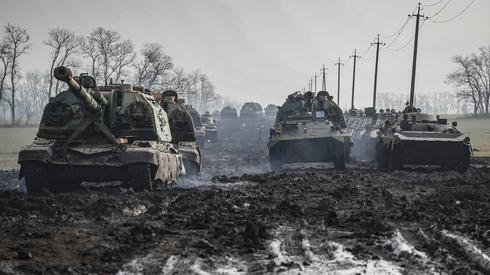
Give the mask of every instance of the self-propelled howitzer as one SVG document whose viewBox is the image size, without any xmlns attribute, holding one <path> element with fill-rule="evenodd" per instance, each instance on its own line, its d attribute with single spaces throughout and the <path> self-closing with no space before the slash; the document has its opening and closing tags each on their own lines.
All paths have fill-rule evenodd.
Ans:
<svg viewBox="0 0 490 275">
<path fill-rule="evenodd" d="M 68 89 L 51 98 L 44 110 L 37 136 L 32 144 L 25 147 L 19 152 L 20 178 L 25 177 L 27 190 L 31 193 L 37 192 L 44 188 L 54 191 L 72 188 L 84 182 L 98 182 L 117 181 L 138 191 L 146 189 L 151 190 L 155 183 L 173 181 L 183 170 L 181 156 L 171 142 L 172 139 L 167 115 L 151 94 L 138 87 L 134 87 L 130 84 L 114 84 L 98 87 L 94 78 L 86 74 L 74 77 L 72 71 L 65 67 L 57 67 L 54 72 L 54 76 L 68 85 Z"/>
</svg>

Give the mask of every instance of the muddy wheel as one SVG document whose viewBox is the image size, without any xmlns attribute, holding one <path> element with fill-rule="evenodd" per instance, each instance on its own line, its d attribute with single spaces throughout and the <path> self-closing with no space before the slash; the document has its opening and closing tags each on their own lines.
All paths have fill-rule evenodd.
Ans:
<svg viewBox="0 0 490 275">
<path fill-rule="evenodd" d="M 133 188 L 135 192 L 140 192 L 145 190 L 152 191 L 153 189 L 154 179 L 152 171 L 150 164 L 142 163 L 137 163 L 128 165 L 128 186 Z"/>
<path fill-rule="evenodd" d="M 46 165 L 42 163 L 24 163 L 21 168 L 24 174 L 26 187 L 28 194 L 35 194 L 41 192 L 42 189 L 48 187 L 48 174 Z"/>
<path fill-rule="evenodd" d="M 335 169 L 341 170 L 345 169 L 346 158 L 345 157 L 345 153 L 343 149 L 339 150 L 338 149 L 336 153 L 335 154 L 334 165 Z"/>
</svg>

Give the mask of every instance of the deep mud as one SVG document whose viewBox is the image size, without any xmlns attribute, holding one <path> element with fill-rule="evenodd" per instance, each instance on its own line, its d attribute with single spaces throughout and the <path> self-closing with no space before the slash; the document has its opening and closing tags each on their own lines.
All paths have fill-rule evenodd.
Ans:
<svg viewBox="0 0 490 275">
<path fill-rule="evenodd" d="M 22 182 L 16 181 L 16 171 L 0 172 L 0 188 L 7 191 L 0 193 L 0 274 L 88 274 L 257 274 L 270 273 L 293 274 L 429 274 L 437 273 L 464 274 L 490 274 L 490 169 L 488 160 L 480 160 L 466 174 L 420 168 L 388 173 L 376 170 L 372 164 L 353 163 L 344 171 L 329 169 L 275 174 L 268 172 L 267 155 L 263 138 L 240 143 L 229 141 L 207 145 L 204 151 L 206 173 L 200 178 L 182 180 L 172 187 L 150 192 L 137 193 L 117 187 L 105 187 L 66 193 L 49 193 L 33 196 L 25 194 Z"/>
</svg>

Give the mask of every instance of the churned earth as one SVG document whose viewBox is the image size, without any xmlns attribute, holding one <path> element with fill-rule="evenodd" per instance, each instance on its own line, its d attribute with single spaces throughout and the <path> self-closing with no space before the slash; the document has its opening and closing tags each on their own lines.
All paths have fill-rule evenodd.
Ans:
<svg viewBox="0 0 490 275">
<path fill-rule="evenodd" d="M 0 172 L 0 274 L 281 274 L 490 274 L 490 161 L 478 158 L 466 174 L 436 169 L 415 168 L 389 173 L 377 170 L 373 164 L 352 162 L 344 172 L 329 168 L 317 170 L 296 169 L 283 174 L 270 173 L 267 161 L 266 139 L 260 137 L 237 141 L 224 139 L 217 144 L 207 144 L 203 151 L 205 172 L 202 177 L 179 180 L 175 185 L 160 188 L 153 192 L 138 193 L 117 187 L 82 189 L 68 193 L 43 193 L 35 196 L 25 194 L 22 181 L 16 180 L 17 171 Z"/>
</svg>

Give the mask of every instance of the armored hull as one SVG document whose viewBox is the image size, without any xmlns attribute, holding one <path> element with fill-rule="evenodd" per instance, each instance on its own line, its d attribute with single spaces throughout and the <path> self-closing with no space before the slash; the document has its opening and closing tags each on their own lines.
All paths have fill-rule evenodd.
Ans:
<svg viewBox="0 0 490 275">
<path fill-rule="evenodd" d="M 60 93 L 47 104 L 44 110 L 37 137 L 32 144 L 25 147 L 19 152 L 20 178 L 25 177 L 28 193 L 35 193 L 46 187 L 52 191 L 68 190 L 86 181 L 97 182 L 118 181 L 127 187 L 132 187 L 135 191 L 151 190 L 156 183 L 173 181 L 184 172 L 181 156 L 171 142 L 171 137 L 167 115 L 152 96 L 129 84 L 122 84 L 97 87 L 93 78 L 83 73 L 77 79 L 68 68 L 58 66 L 53 73 L 56 78 L 68 84 L 69 89 Z"/>
<path fill-rule="evenodd" d="M 403 114 L 403 119 L 396 122 L 393 128 L 386 131 L 383 135 L 379 137 L 376 146 L 376 160 L 380 166 L 392 170 L 400 169 L 405 165 L 436 165 L 464 172 L 469 168 L 472 148 L 471 147 L 470 138 L 456 129 L 456 124 L 449 126 L 446 119 L 434 118 L 436 116 L 418 113 Z"/>
<path fill-rule="evenodd" d="M 184 172 L 182 168 L 182 157 L 174 149 L 163 144 L 145 144 L 137 143 L 129 145 L 95 144 L 75 144 L 65 148 L 55 140 L 36 139 L 34 143 L 23 148 L 19 153 L 19 162 L 21 166 L 20 176 L 25 178 L 26 184 L 29 192 L 37 192 L 46 187 L 52 191 L 69 190 L 79 185 L 83 182 L 105 182 L 114 181 L 121 182 L 124 187 L 132 187 L 135 191 L 151 190 L 158 181 L 163 183 L 176 180 L 178 175 Z"/>
<path fill-rule="evenodd" d="M 351 134 L 348 130 L 340 131 L 336 129 L 332 129 L 330 123 L 316 123 L 308 122 L 304 124 L 287 125 L 283 128 L 289 128 L 284 132 L 272 135 L 268 143 L 270 161 L 272 170 L 282 170 L 282 164 L 317 162 L 333 162 L 336 169 L 344 169 L 346 161 L 349 157 Z"/>
<path fill-rule="evenodd" d="M 344 169 L 350 153 L 352 132 L 350 129 L 346 128 L 341 110 L 336 104 L 329 100 L 326 92 L 321 92 L 315 97 L 313 93 L 309 92 L 304 95 L 298 92 L 289 96 L 285 103 L 280 107 L 276 117 L 276 123 L 274 128 L 270 130 L 270 135 L 268 145 L 271 169 L 275 171 L 280 171 L 284 169 L 284 164 L 302 163 L 333 162 L 336 169 Z"/>
</svg>

